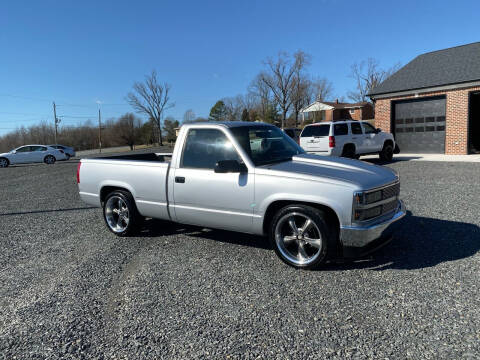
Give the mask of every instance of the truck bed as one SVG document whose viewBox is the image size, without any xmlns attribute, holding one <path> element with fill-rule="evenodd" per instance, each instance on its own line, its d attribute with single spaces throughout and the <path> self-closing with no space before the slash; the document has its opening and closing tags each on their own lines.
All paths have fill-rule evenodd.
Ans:
<svg viewBox="0 0 480 360">
<path fill-rule="evenodd" d="M 138 154 L 81 159 L 79 189 L 82 200 L 89 204 L 101 207 L 102 197 L 106 190 L 110 191 L 115 188 L 124 189 L 130 192 L 134 198 L 137 208 L 141 215 L 148 217 L 153 217 L 161 219 L 169 219 L 168 208 L 167 183 L 171 154 L 163 153 L 142 153 Z"/>
<path fill-rule="evenodd" d="M 96 157 L 91 159 L 106 160 L 123 160 L 144 161 L 150 161 L 165 162 L 171 159 L 172 153 L 137 153 L 135 154 L 119 155 Z"/>
</svg>

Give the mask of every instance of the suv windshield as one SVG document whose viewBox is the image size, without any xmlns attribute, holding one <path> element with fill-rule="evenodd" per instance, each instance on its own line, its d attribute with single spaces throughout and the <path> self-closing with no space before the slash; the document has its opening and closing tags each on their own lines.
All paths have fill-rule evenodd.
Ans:
<svg viewBox="0 0 480 360">
<path fill-rule="evenodd" d="M 299 146 L 287 135 L 281 130 L 275 126 L 254 125 L 250 126 L 242 126 L 231 128 L 232 133 L 238 142 L 249 156 L 255 165 L 257 166 L 290 160 L 294 155 L 303 154 L 304 150 Z"/>
<path fill-rule="evenodd" d="M 330 131 L 330 124 L 327 124 L 323 125 L 316 125 L 306 126 L 301 134 L 301 137 L 305 137 L 324 136 L 328 136 Z"/>
</svg>

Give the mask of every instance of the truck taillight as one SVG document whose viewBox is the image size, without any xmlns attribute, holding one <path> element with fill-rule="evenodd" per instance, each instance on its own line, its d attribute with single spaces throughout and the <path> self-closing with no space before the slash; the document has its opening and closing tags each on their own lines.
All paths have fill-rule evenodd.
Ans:
<svg viewBox="0 0 480 360">
<path fill-rule="evenodd" d="M 329 136 L 329 146 L 330 148 L 334 148 L 335 146 L 335 137 L 333 136 Z"/>
<path fill-rule="evenodd" d="M 77 184 L 81 183 L 80 182 L 80 174 L 81 162 L 79 162 L 77 166 Z"/>
</svg>

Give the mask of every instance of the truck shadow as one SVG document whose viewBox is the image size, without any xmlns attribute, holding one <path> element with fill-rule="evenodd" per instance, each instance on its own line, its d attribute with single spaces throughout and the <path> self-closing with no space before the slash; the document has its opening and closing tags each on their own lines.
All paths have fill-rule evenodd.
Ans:
<svg viewBox="0 0 480 360">
<path fill-rule="evenodd" d="M 410 213 L 402 220 L 403 224 L 399 228 L 392 242 L 371 255 L 348 262 L 332 262 L 320 269 L 324 271 L 336 271 L 358 269 L 369 269 L 377 271 L 389 269 L 410 270 L 426 268 L 445 262 L 463 259 L 475 255 L 480 249 L 480 227 L 473 224 L 437 219 L 415 216 Z M 269 242 L 265 237 L 220 230 L 203 229 L 195 226 L 181 225 L 164 221 L 150 219 L 145 221 L 140 236 L 150 237 L 174 235 L 183 235 L 227 243 L 242 246 L 247 246 L 264 249 L 271 249 Z"/>
<path fill-rule="evenodd" d="M 183 235 L 191 237 L 207 239 L 235 245 L 246 246 L 264 249 L 271 249 L 268 239 L 264 237 L 248 234 L 234 232 L 216 229 L 209 229 L 191 225 L 178 224 L 176 223 L 154 219 L 147 219 L 141 229 L 139 236 L 142 237 L 151 237 L 177 235 Z"/>
<path fill-rule="evenodd" d="M 388 269 L 411 270 L 432 267 L 445 262 L 458 260 L 474 256 L 480 249 L 480 227 L 473 224 L 415 216 L 408 212 L 391 243 L 374 253 L 363 258 L 342 264 L 331 263 L 325 268 L 330 270 L 361 269 L 384 270 Z"/>
</svg>

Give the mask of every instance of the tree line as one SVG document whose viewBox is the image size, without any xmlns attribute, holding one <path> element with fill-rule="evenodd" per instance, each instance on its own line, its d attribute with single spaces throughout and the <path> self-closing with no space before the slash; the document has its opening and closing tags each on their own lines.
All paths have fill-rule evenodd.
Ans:
<svg viewBox="0 0 480 360">
<path fill-rule="evenodd" d="M 197 117 L 191 108 L 183 115 L 183 123 L 203 121 L 262 121 L 283 127 L 290 126 L 298 126 L 301 109 L 316 100 L 323 101 L 333 100 L 334 90 L 332 82 L 325 77 L 315 76 L 308 72 L 312 56 L 302 51 L 297 51 L 292 55 L 282 51 L 275 57 L 269 57 L 263 63 L 263 68 L 250 83 L 245 94 L 220 99 L 212 106 L 208 118 Z M 145 121 L 130 112 L 122 116 L 105 121 L 100 130 L 97 124 L 90 120 L 76 126 L 60 126 L 57 138 L 57 143 L 71 146 L 78 150 L 99 148 L 101 130 L 102 147 L 110 147 L 128 145 L 132 149 L 137 144 L 156 144 L 163 145 L 164 140 L 171 143 L 176 137 L 176 130 L 180 125 L 179 121 L 171 117 L 165 117 L 165 112 L 176 105 L 170 99 L 171 85 L 158 80 L 156 71 L 152 71 L 143 82 L 136 82 L 125 98 L 135 111 L 149 120 Z M 388 69 L 381 69 L 377 60 L 370 58 L 365 61 L 354 63 L 351 67 L 350 76 L 353 80 L 355 88 L 347 93 L 348 99 L 355 102 L 369 101 L 368 94 L 379 84 L 400 68 L 398 64 Z M 0 151 L 6 151 L 25 144 L 54 144 L 54 125 L 46 122 L 31 126 L 19 128 L 0 137 Z M 345 101 L 343 95 L 339 101 Z"/>
<path fill-rule="evenodd" d="M 263 63 L 263 68 L 248 86 L 246 94 L 241 94 L 234 97 L 226 97 L 219 100 L 211 108 L 208 120 L 219 121 L 261 121 L 271 123 L 283 127 L 289 126 L 298 127 L 301 110 L 305 107 L 315 101 L 333 101 L 334 89 L 332 82 L 325 77 L 315 76 L 308 72 L 312 56 L 300 50 L 291 55 L 285 52 L 281 52 L 275 57 L 269 57 Z M 347 93 L 347 98 L 354 102 L 363 102 L 370 101 L 368 94 L 379 84 L 399 69 L 399 63 L 388 69 L 381 69 L 378 61 L 370 57 L 365 61 L 354 63 L 351 67 L 350 77 L 354 80 L 355 88 Z M 346 97 L 342 96 L 339 102 L 344 102 Z"/>
<path fill-rule="evenodd" d="M 102 123 L 101 134 L 102 147 L 107 148 L 107 147 L 128 146 L 133 149 L 135 145 L 143 144 L 148 145 L 158 144 L 157 133 L 155 129 L 153 121 L 145 121 L 131 113 L 127 113 L 117 118 L 111 118 Z M 46 122 L 41 122 L 40 124 L 27 127 L 22 126 L 19 128 L 0 137 L 0 152 L 5 152 L 26 144 L 43 144 L 45 145 L 54 144 L 54 125 Z M 95 149 L 99 148 L 100 134 L 98 124 L 90 120 L 76 126 L 62 126 L 58 128 L 57 143 L 74 147 L 77 151 L 84 150 Z M 164 118 L 162 130 L 165 136 L 162 138 L 168 142 L 174 142 L 176 138 L 175 128 L 179 127 L 179 122 L 171 117 Z"/>
</svg>

